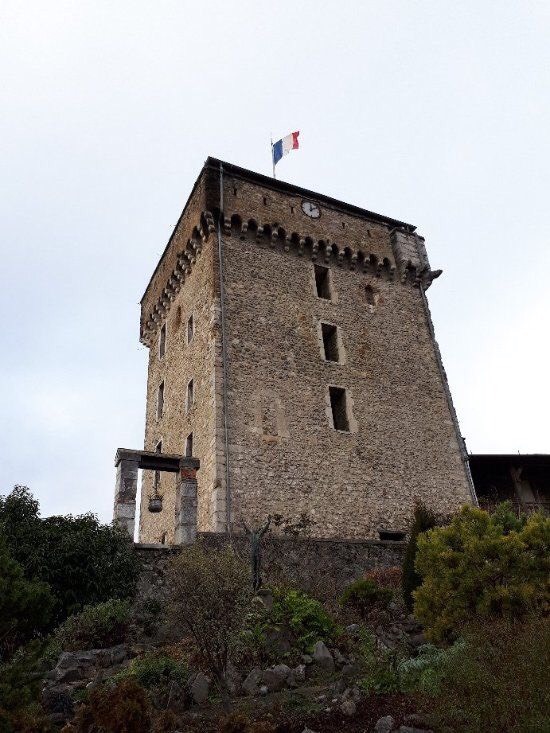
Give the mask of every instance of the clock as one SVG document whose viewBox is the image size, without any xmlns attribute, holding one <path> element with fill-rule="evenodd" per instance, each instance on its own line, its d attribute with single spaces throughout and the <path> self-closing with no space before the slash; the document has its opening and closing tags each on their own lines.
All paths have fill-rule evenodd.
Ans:
<svg viewBox="0 0 550 733">
<path fill-rule="evenodd" d="M 302 210 L 304 214 L 312 218 L 319 218 L 321 213 L 318 205 L 310 201 L 303 201 L 301 207 L 302 205 Z"/>
</svg>

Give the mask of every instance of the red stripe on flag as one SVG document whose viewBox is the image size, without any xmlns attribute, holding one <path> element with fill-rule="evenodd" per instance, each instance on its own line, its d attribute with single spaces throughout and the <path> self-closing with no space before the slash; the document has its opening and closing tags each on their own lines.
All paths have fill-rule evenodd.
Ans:
<svg viewBox="0 0 550 733">
<path fill-rule="evenodd" d="M 298 149 L 299 147 L 299 142 L 298 137 L 300 133 L 301 132 L 297 131 L 292 133 L 293 141 L 292 149 Z"/>
</svg>

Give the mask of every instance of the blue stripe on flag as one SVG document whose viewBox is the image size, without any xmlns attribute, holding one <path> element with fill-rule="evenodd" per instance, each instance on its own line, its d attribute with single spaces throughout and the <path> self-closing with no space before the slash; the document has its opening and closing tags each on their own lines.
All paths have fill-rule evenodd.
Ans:
<svg viewBox="0 0 550 733">
<path fill-rule="evenodd" d="M 277 164 L 283 156 L 283 141 L 282 139 L 274 143 L 272 151 L 274 164 Z"/>
</svg>

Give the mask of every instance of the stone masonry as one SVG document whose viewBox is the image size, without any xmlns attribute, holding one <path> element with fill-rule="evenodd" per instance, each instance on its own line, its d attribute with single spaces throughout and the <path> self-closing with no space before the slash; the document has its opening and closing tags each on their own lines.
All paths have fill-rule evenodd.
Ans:
<svg viewBox="0 0 550 733">
<path fill-rule="evenodd" d="M 238 530 L 242 520 L 252 526 L 262 524 L 269 514 L 280 514 L 294 522 L 302 513 L 314 521 L 313 536 L 329 538 L 375 538 L 380 528 L 406 531 L 416 499 L 445 514 L 475 499 L 467 465 L 467 459 L 436 342 L 424 292 L 440 271 L 431 271 L 424 242 L 412 226 L 246 170 L 208 158 L 142 300 L 141 339 L 149 348 L 145 450 L 184 454 L 187 448 L 201 461 L 198 476 L 198 530 L 208 532 Z M 154 490 L 154 473 L 145 471 L 141 501 L 140 542 L 171 543 L 175 538 L 176 485 L 161 477 L 156 489 L 163 497 L 163 512 L 149 514 L 146 501 Z M 304 213 L 303 202 L 315 204 L 314 218 Z"/>
</svg>

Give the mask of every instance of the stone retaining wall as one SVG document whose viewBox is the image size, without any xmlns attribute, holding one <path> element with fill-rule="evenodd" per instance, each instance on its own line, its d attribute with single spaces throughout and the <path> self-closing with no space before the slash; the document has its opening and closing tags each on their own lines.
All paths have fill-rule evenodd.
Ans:
<svg viewBox="0 0 550 733">
<path fill-rule="evenodd" d="M 402 542 L 331 540 L 272 536 L 264 539 L 262 544 L 263 580 L 266 585 L 283 583 L 306 590 L 319 597 L 332 596 L 339 593 L 346 585 L 363 576 L 366 571 L 376 568 L 401 566 L 406 544 Z M 160 601 L 166 597 L 166 570 L 171 558 L 183 549 L 177 546 L 135 544 L 135 549 L 144 564 L 138 590 L 139 600 L 154 598 Z M 227 535 L 216 533 L 198 533 L 198 540 L 209 547 L 219 549 L 229 543 Z M 232 536 L 231 542 L 237 553 L 248 561 L 250 541 L 242 534 Z"/>
</svg>

